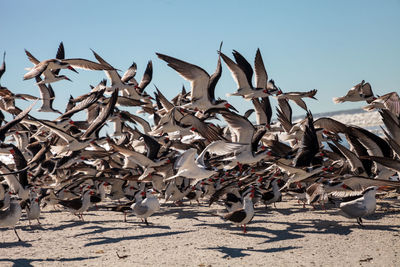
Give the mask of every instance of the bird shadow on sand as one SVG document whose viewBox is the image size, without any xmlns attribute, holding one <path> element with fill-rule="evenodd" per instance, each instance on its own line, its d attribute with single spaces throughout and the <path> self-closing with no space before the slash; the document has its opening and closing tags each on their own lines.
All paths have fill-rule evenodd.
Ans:
<svg viewBox="0 0 400 267">
<path fill-rule="evenodd" d="M 0 248 L 6 248 L 10 249 L 8 248 L 19 247 L 32 247 L 32 245 L 26 241 L 17 241 L 13 242 L 0 242 Z M 1 262 L 1 258 L 0 260 Z"/>
<path fill-rule="evenodd" d="M 221 258 L 235 258 L 248 256 L 252 255 L 248 252 L 253 252 L 270 253 L 279 252 L 300 248 L 300 247 L 293 246 L 281 247 L 277 248 L 259 249 L 255 249 L 251 247 L 245 248 L 236 248 L 223 246 L 220 246 L 216 247 L 202 248 L 202 250 L 214 250 L 218 251 L 223 254 L 226 254 Z"/>
<path fill-rule="evenodd" d="M 199 221 L 204 221 L 199 218 L 200 217 L 209 217 L 213 216 L 209 213 L 211 212 L 205 211 L 205 212 L 197 210 L 196 207 L 190 206 L 170 206 L 172 207 L 164 208 L 157 213 L 158 216 L 171 215 L 176 217 L 176 219 L 191 219 Z"/>
<path fill-rule="evenodd" d="M 135 240 L 139 240 L 149 238 L 154 238 L 166 236 L 178 235 L 186 233 L 192 231 L 186 230 L 188 231 L 179 231 L 156 233 L 152 234 L 134 235 L 119 237 L 99 237 L 89 238 L 94 241 L 85 244 L 84 246 L 86 247 L 98 245 L 112 244 L 117 243 L 123 241 Z"/>
<path fill-rule="evenodd" d="M 137 226 L 142 227 L 145 229 L 159 229 L 168 230 L 172 229 L 168 226 L 164 225 L 158 225 L 150 223 L 147 225 L 141 222 L 127 222 L 124 227 L 117 227 L 112 225 L 108 227 L 105 227 L 104 224 L 100 225 L 92 225 L 85 227 L 81 229 L 86 231 L 85 232 L 74 235 L 74 237 L 85 236 L 89 237 L 90 235 L 101 234 L 111 231 L 122 230 L 127 231 L 131 230 L 135 230 L 137 228 L 133 226 Z M 92 231 L 87 231 L 87 230 L 91 230 Z"/>
<path fill-rule="evenodd" d="M 72 263 L 78 261 L 86 260 L 90 260 L 98 258 L 98 256 L 96 257 L 85 257 L 65 258 L 56 258 L 36 259 L 23 258 L 17 259 L 1 259 L 0 257 L 0 265 L 2 265 L 2 263 L 7 264 L 12 263 L 11 267 L 12 266 L 32 266 L 36 265 L 40 263 L 46 265 L 53 264 L 57 265 L 61 263 Z"/>
</svg>

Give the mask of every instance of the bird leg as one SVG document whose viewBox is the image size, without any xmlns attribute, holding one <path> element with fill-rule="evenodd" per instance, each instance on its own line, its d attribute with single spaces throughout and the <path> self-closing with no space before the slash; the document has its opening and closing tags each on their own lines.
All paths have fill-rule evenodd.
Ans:
<svg viewBox="0 0 400 267">
<path fill-rule="evenodd" d="M 362 223 L 362 221 L 361 217 L 358 217 L 357 219 L 357 223 L 362 227 L 364 228 L 365 227 Z"/>
<path fill-rule="evenodd" d="M 126 215 L 126 212 L 123 212 L 124 216 L 124 222 L 127 222 L 126 217 L 127 213 Z"/>
<path fill-rule="evenodd" d="M 147 217 L 145 220 L 146 225 L 148 226 L 149 224 L 147 220 Z"/>
<path fill-rule="evenodd" d="M 243 227 L 243 233 L 247 233 L 246 226 L 246 224 L 244 224 Z"/>
<path fill-rule="evenodd" d="M 17 237 L 19 242 L 23 242 L 22 241 L 17 233 L 16 229 L 14 227 L 13 229 Z"/>
</svg>

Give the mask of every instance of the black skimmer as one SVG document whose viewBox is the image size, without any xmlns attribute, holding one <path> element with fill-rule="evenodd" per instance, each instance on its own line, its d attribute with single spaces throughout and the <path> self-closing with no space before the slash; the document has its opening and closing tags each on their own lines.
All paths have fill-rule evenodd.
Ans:
<svg viewBox="0 0 400 267">
<path fill-rule="evenodd" d="M 322 163 L 317 161 L 316 155 L 320 149 L 318 139 L 313 123 L 313 119 L 312 114 L 308 112 L 307 115 L 307 123 L 302 137 L 300 146 L 294 159 L 293 162 L 294 167 L 309 167 L 311 164 Z"/>
<path fill-rule="evenodd" d="M 104 65 L 84 59 L 80 58 L 62 59 L 50 59 L 42 61 L 37 60 L 31 53 L 25 50 L 26 55 L 27 55 L 29 60 L 35 65 L 29 72 L 24 75 L 24 80 L 32 79 L 43 74 L 44 78 L 40 83 L 50 83 L 65 79 L 70 80 L 65 76 L 61 75 L 61 76 L 56 75 L 53 71 L 61 69 L 69 69 L 75 72 L 78 72 L 73 68 L 79 68 L 89 70 L 114 70 L 114 68 L 108 65 Z"/>
<path fill-rule="evenodd" d="M 278 91 L 276 96 L 275 96 L 278 100 L 281 99 L 286 99 L 290 100 L 294 102 L 300 107 L 307 111 L 308 111 L 307 105 L 306 104 L 302 98 L 306 98 L 306 97 L 314 99 L 316 99 L 314 96 L 316 95 L 317 91 L 318 90 L 314 89 L 306 92 L 288 92 L 284 93 L 280 90 Z"/>
<path fill-rule="evenodd" d="M 144 218 L 144 222 L 145 222 L 147 226 L 148 224 L 147 218 L 153 214 L 160 209 L 160 205 L 158 199 L 155 195 L 157 192 L 151 189 L 150 189 L 145 192 L 141 192 L 144 193 L 141 195 L 145 196 L 144 200 L 139 201 L 133 204 L 131 207 L 135 215 L 143 220 Z"/>
<path fill-rule="evenodd" d="M 253 219 L 254 215 L 254 211 L 253 200 L 255 192 L 255 190 L 253 187 L 250 194 L 246 195 L 243 200 L 243 208 L 238 210 L 233 211 L 223 216 L 223 218 L 243 227 L 243 232 L 245 233 L 247 232 L 246 228 L 246 224 L 247 224 Z"/>
<path fill-rule="evenodd" d="M 53 103 L 55 98 L 55 94 L 53 89 L 51 85 L 49 84 L 47 85 L 43 83 L 41 83 L 42 79 L 38 76 L 35 77 L 35 78 L 40 91 L 40 98 L 42 101 L 42 106 L 37 110 L 40 112 L 53 112 L 57 113 L 62 114 L 61 112 L 53 108 Z"/>
<path fill-rule="evenodd" d="M 350 89 L 345 96 L 341 97 L 334 97 L 333 100 L 334 103 L 342 103 L 348 101 L 352 102 L 363 101 L 371 102 L 374 98 L 374 97 L 371 86 L 368 82 L 366 83 L 363 79 L 361 82 Z"/>
<path fill-rule="evenodd" d="M 280 193 L 280 188 L 278 183 L 281 181 L 279 178 L 272 178 L 270 182 L 268 190 L 265 191 L 261 189 L 259 189 L 261 192 L 261 200 L 266 206 L 270 204 L 273 204 L 276 209 L 276 205 L 275 203 L 281 200 L 282 196 L 281 191 Z"/>
<path fill-rule="evenodd" d="M 83 212 L 87 211 L 91 205 L 90 198 L 91 195 L 95 195 L 93 190 L 86 190 L 82 192 L 82 197 L 79 197 L 67 200 L 59 200 L 58 203 L 65 207 L 72 213 L 77 216 L 83 221 Z"/>
<path fill-rule="evenodd" d="M 235 110 L 226 100 L 216 100 L 214 94 L 216 85 L 221 75 L 222 70 L 221 65 L 219 60 L 216 72 L 211 76 L 203 69 L 197 66 L 172 57 L 162 54 L 156 53 L 158 57 L 167 62 L 169 66 L 177 71 L 182 77 L 191 82 L 191 103 L 184 105 L 183 107 L 192 109 L 196 111 L 205 111 L 211 108 L 216 108 L 220 107 L 231 108 Z"/>
<path fill-rule="evenodd" d="M 256 88 L 253 87 L 252 82 L 253 70 L 251 66 L 245 58 L 238 52 L 234 50 L 233 54 L 237 63 L 234 62 L 228 57 L 224 54 L 220 52 L 222 58 L 226 64 L 238 86 L 238 88 L 236 92 L 232 94 L 227 94 L 227 96 L 235 95 L 244 97 L 245 99 L 249 99 L 257 97 L 265 97 L 271 95 L 276 89 L 276 88 L 273 82 L 268 82 L 268 76 L 263 63 L 260 51 L 258 49 L 256 54 L 255 61 L 255 65 L 254 69 L 256 73 Z"/>
<path fill-rule="evenodd" d="M 381 96 L 375 99 L 366 106 L 363 107 L 364 110 L 370 111 L 376 109 L 384 109 L 388 110 L 394 114 L 397 118 L 400 114 L 400 100 L 399 96 L 396 92 L 392 92 Z"/>
</svg>

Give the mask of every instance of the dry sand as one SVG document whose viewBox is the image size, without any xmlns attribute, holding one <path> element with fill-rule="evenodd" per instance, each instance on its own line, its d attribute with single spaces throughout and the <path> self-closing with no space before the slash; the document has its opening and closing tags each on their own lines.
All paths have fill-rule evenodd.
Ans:
<svg viewBox="0 0 400 267">
<path fill-rule="evenodd" d="M 216 205 L 209 207 L 204 203 L 200 206 L 192 205 L 186 202 L 180 207 L 164 204 L 158 213 L 149 218 L 151 226 L 145 226 L 133 215 L 128 216 L 128 222 L 123 222 L 123 214 L 105 210 L 106 203 L 97 210 L 92 208 L 84 215 L 84 223 L 67 211 L 54 211 L 48 208 L 42 213 L 41 226 L 29 226 L 27 220 L 23 217 L 16 228 L 24 242 L 18 242 L 12 230 L 1 230 L 0 251 L 0 266 L 7 266 L 140 266 L 269 266 L 322 266 L 400 266 L 400 203 L 394 202 L 378 201 L 377 212 L 364 221 L 365 228 L 358 227 L 355 220 L 345 218 L 337 214 L 338 209 L 330 207 L 327 211 L 309 208 L 304 209 L 296 200 L 286 197 L 283 202 L 277 203 L 277 208 L 256 207 L 256 214 L 248 229 L 248 233 L 244 234 L 240 228 L 215 215 L 215 210 L 222 210 L 222 206 Z"/>
</svg>

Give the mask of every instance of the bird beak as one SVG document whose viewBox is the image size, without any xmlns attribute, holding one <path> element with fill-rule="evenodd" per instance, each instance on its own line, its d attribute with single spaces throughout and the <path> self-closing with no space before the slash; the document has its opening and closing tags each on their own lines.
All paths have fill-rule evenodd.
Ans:
<svg viewBox="0 0 400 267">
<path fill-rule="evenodd" d="M 68 70 L 69 69 L 76 73 L 80 73 L 79 72 L 75 70 L 72 66 L 68 66 Z"/>
<path fill-rule="evenodd" d="M 228 103 L 226 103 L 225 106 L 227 109 L 230 109 L 235 111 L 238 112 L 238 110 L 230 104 Z"/>
<path fill-rule="evenodd" d="M 65 77 L 65 80 L 67 80 L 71 82 L 74 82 L 72 80 L 67 77 Z"/>
</svg>

